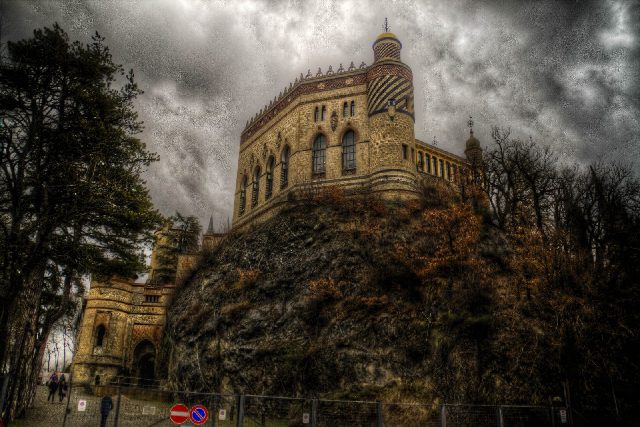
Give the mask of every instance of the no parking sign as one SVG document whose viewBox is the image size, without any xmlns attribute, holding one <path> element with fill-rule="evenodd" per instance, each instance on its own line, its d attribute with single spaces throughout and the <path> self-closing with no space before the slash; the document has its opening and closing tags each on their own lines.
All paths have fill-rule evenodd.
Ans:
<svg viewBox="0 0 640 427">
<path fill-rule="evenodd" d="M 190 418 L 193 424 L 198 425 L 204 424 L 207 420 L 209 415 L 207 410 L 204 406 L 200 405 L 196 405 L 191 408 L 190 413 Z"/>
</svg>

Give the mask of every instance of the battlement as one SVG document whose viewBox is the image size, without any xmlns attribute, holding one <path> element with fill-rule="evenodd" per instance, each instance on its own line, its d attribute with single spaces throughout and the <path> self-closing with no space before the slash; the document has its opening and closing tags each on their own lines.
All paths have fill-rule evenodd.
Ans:
<svg viewBox="0 0 640 427">
<path fill-rule="evenodd" d="M 349 66 L 346 70 L 341 63 L 335 72 L 331 64 L 325 74 L 320 66 L 314 76 L 309 68 L 306 75 L 300 74 L 299 79 L 298 77 L 285 88 L 247 122 L 241 136 L 241 144 L 258 131 L 263 125 L 267 123 L 295 99 L 301 95 L 335 89 L 342 86 L 331 80 L 341 79 L 345 85 L 354 84 L 362 84 L 366 82 L 366 78 L 355 78 L 358 76 L 365 76 L 370 67 L 363 61 L 358 68 L 352 60 Z M 346 82 L 350 78 L 354 78 L 353 82 Z M 323 81 L 327 84 L 322 85 Z"/>
</svg>

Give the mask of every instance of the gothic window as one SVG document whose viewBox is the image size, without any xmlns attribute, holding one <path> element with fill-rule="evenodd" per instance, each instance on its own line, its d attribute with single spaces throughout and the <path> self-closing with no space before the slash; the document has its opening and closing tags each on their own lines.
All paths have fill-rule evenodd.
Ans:
<svg viewBox="0 0 640 427">
<path fill-rule="evenodd" d="M 422 172 L 424 171 L 424 160 L 423 154 L 420 150 L 418 153 L 417 165 L 417 169 Z"/>
<path fill-rule="evenodd" d="M 326 144 L 326 139 L 324 135 L 320 134 L 315 138 L 313 145 L 313 162 L 312 160 L 314 174 L 324 173 L 325 171 Z"/>
<path fill-rule="evenodd" d="M 281 157 L 281 171 L 280 184 L 281 188 L 286 188 L 288 184 L 289 157 L 290 151 L 288 146 L 285 146 L 282 152 Z"/>
<path fill-rule="evenodd" d="M 343 107 L 343 117 L 347 117 L 348 113 L 348 103 L 346 102 L 344 102 Z"/>
<path fill-rule="evenodd" d="M 430 174 L 431 172 L 431 157 L 430 155 L 425 153 L 425 160 L 426 168 L 427 168 L 426 172 Z"/>
<path fill-rule="evenodd" d="M 324 121 L 326 117 L 326 106 L 323 105 L 321 109 L 321 121 Z"/>
<path fill-rule="evenodd" d="M 355 135 L 354 131 L 350 130 L 343 135 L 342 141 L 342 164 L 343 170 L 352 170 L 356 168 L 356 152 Z"/>
<path fill-rule="evenodd" d="M 314 121 L 317 122 L 319 121 L 319 107 L 316 106 L 315 108 L 314 117 Z"/>
<path fill-rule="evenodd" d="M 274 156 L 270 156 L 268 162 L 267 161 L 266 178 L 266 184 L 265 197 L 266 199 L 270 198 L 272 194 L 273 182 L 273 172 L 275 160 L 274 162 Z"/>
<path fill-rule="evenodd" d="M 246 193 L 248 182 L 247 176 L 245 175 L 244 174 L 243 179 L 241 184 L 240 193 L 239 214 L 241 215 L 244 213 L 246 205 Z"/>
<path fill-rule="evenodd" d="M 350 108 L 350 116 L 354 116 L 355 114 L 355 101 L 351 101 Z"/>
<path fill-rule="evenodd" d="M 253 179 L 252 196 L 252 207 L 255 207 L 258 203 L 259 193 L 260 181 L 260 177 L 261 171 L 259 166 L 257 166 L 255 170 Z"/>
<path fill-rule="evenodd" d="M 104 340 L 106 333 L 106 329 L 104 325 L 99 325 L 96 330 L 96 341 L 95 346 L 98 347 L 102 347 L 104 342 Z"/>
<path fill-rule="evenodd" d="M 406 144 L 402 144 L 402 154 L 403 160 L 407 160 L 408 156 L 408 146 Z"/>
</svg>

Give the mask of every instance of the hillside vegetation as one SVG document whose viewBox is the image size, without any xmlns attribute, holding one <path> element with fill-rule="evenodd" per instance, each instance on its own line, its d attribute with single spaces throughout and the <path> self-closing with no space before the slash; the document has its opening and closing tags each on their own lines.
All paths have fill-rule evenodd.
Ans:
<svg viewBox="0 0 640 427">
<path fill-rule="evenodd" d="M 485 190 L 470 186 L 458 188 L 443 182 L 427 181 L 417 201 L 383 201 L 371 195 L 346 196 L 339 188 L 301 195 L 282 214 L 245 232 L 229 235 L 215 253 L 211 254 L 177 296 L 170 313 L 168 327 L 169 379 L 177 389 L 292 396 L 371 399 L 390 401 L 547 404 L 552 397 L 566 398 L 585 418 L 591 413 L 621 420 L 637 408 L 638 366 L 633 360 L 638 348 L 636 264 L 629 261 L 637 256 L 638 222 L 633 209 L 618 205 L 615 214 L 603 206 L 615 199 L 620 181 L 608 180 L 616 170 L 594 169 L 584 174 L 554 176 L 554 182 L 572 183 L 575 199 L 569 200 L 569 188 L 553 187 L 554 197 L 565 196 L 564 203 L 548 204 L 541 191 L 533 203 L 526 187 L 519 193 L 496 189 L 496 165 L 488 158 Z M 591 175 L 601 192 L 606 187 L 608 200 L 600 199 L 600 226 L 607 228 L 589 251 L 579 239 L 585 229 L 577 197 L 587 197 L 578 187 Z M 504 203 L 510 210 L 498 219 L 496 203 Z"/>
</svg>

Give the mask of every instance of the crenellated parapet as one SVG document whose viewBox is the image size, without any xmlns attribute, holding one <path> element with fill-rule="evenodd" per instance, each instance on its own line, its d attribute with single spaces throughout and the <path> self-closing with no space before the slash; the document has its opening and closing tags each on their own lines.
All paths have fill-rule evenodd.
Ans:
<svg viewBox="0 0 640 427">
<path fill-rule="evenodd" d="M 341 62 L 338 69 L 334 71 L 331 65 L 324 74 L 320 66 L 314 76 L 309 68 L 306 75 L 301 74 L 285 88 L 247 122 L 241 136 L 241 144 L 253 135 L 280 112 L 284 109 L 299 96 L 337 89 L 344 87 L 366 83 L 368 69 L 370 68 L 365 62 L 361 62 L 360 66 L 356 67 L 352 60 L 348 68 L 344 68 Z"/>
</svg>

